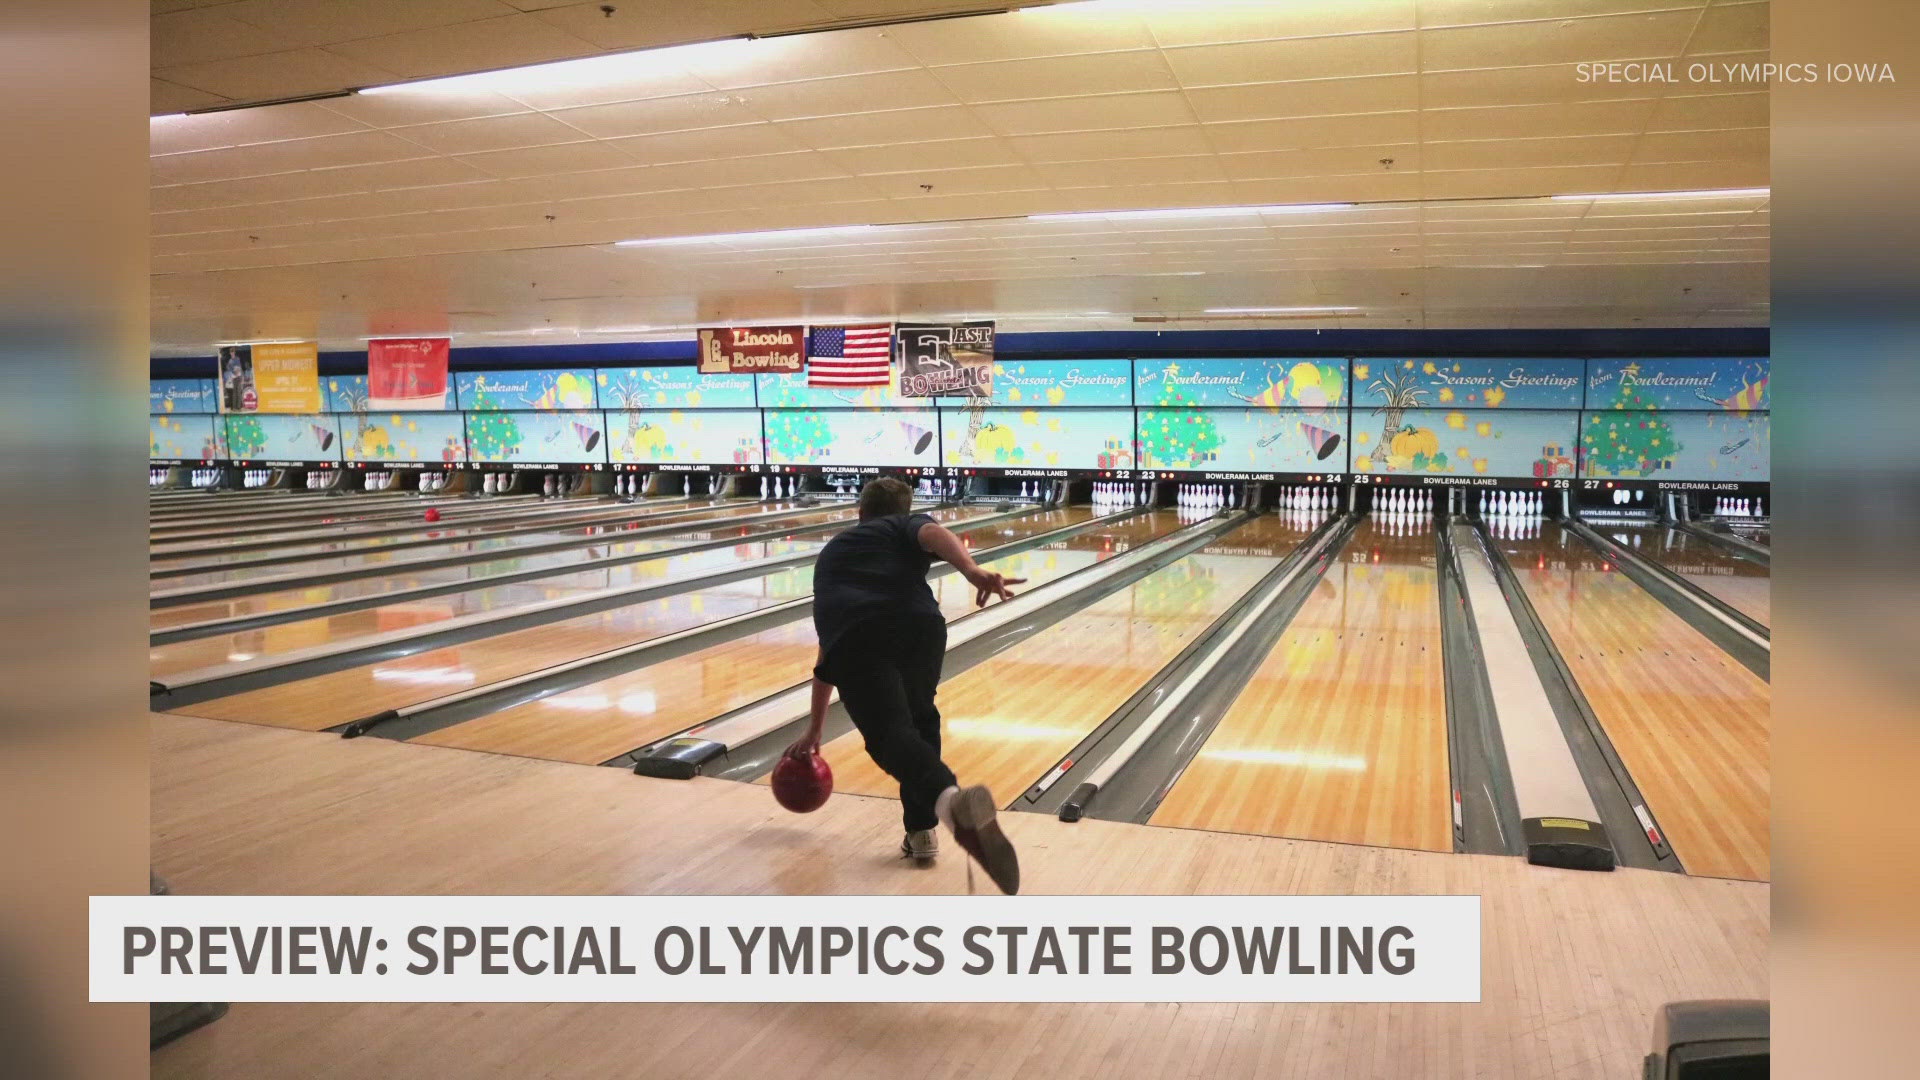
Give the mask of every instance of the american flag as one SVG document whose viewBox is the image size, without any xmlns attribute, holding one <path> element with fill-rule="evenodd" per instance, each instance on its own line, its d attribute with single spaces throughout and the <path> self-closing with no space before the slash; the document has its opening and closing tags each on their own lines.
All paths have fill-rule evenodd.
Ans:
<svg viewBox="0 0 1920 1080">
<path fill-rule="evenodd" d="M 812 387 L 847 387 L 884 386 L 890 382 L 891 324 L 844 327 L 816 327 L 811 329 L 808 353 L 808 385 Z"/>
</svg>

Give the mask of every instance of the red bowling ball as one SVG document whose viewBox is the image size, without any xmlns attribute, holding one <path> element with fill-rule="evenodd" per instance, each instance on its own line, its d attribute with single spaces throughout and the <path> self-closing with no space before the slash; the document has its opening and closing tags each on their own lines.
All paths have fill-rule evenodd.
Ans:
<svg viewBox="0 0 1920 1080">
<path fill-rule="evenodd" d="M 428 508 L 424 514 L 424 520 L 429 523 L 437 523 L 441 517 L 439 510 L 436 508 Z"/>
<path fill-rule="evenodd" d="M 809 813 L 823 805 L 832 793 L 833 781 L 831 768 L 819 751 L 819 730 L 815 727 L 785 751 L 773 771 L 770 781 L 774 796 L 781 806 L 794 813 Z"/>
</svg>

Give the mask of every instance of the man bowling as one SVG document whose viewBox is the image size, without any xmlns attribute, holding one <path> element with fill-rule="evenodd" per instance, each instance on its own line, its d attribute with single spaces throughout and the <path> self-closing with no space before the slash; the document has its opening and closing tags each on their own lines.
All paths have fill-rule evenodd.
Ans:
<svg viewBox="0 0 1920 1080">
<path fill-rule="evenodd" d="M 815 564 L 813 617 L 819 643 L 812 686 L 812 715 L 819 720 L 835 687 L 873 762 L 899 783 L 905 829 L 902 854 L 924 862 L 937 854 L 936 825 L 944 825 L 1005 894 L 1016 893 L 1019 881 L 1018 858 L 996 821 L 996 803 L 985 785 L 961 787 L 940 756 L 941 726 L 935 702 L 946 646 L 946 622 L 925 577 L 935 558 L 951 564 L 977 591 L 976 604 L 984 606 L 989 597 L 1011 598 L 1010 586 L 1024 583 L 978 567 L 957 536 L 924 514 L 911 514 L 912 490 L 902 481 L 882 477 L 867 484 L 858 496 L 858 524 L 839 533 L 823 547 Z"/>
</svg>

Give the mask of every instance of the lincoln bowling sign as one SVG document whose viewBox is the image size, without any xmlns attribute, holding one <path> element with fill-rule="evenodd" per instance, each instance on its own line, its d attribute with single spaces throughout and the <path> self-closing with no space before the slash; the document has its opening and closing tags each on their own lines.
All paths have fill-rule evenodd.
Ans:
<svg viewBox="0 0 1920 1080">
<path fill-rule="evenodd" d="M 804 328 L 799 326 L 776 326 L 772 327 L 704 328 L 698 331 L 699 371 L 703 374 L 778 372 L 798 373 L 804 369 L 805 349 Z"/>
</svg>

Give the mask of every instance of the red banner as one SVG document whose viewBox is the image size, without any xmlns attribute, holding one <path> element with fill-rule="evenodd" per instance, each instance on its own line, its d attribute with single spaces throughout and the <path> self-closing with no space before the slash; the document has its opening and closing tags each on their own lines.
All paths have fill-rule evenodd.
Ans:
<svg viewBox="0 0 1920 1080">
<path fill-rule="evenodd" d="M 447 409 L 449 340 L 444 338 L 375 339 L 368 343 L 368 411 L 442 410 Z"/>
<path fill-rule="evenodd" d="M 805 364 L 805 334 L 802 326 L 778 326 L 774 327 L 709 328 L 699 330 L 699 373 L 706 374 L 777 372 L 800 373 Z"/>
</svg>

